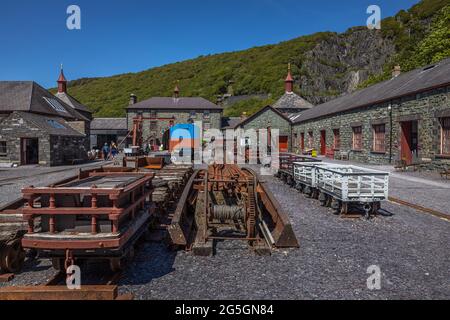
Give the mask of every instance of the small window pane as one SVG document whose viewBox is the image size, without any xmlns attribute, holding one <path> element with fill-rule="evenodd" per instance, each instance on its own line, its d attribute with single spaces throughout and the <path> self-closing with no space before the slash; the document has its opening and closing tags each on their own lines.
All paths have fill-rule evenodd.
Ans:
<svg viewBox="0 0 450 320">
<path fill-rule="evenodd" d="M 442 118 L 442 149 L 441 153 L 447 155 L 449 155 L 450 153 L 450 117 L 445 117 L 447 118 Z"/>
<path fill-rule="evenodd" d="M 0 141 L 0 155 L 6 155 L 7 153 L 7 148 L 6 141 Z"/>
<path fill-rule="evenodd" d="M 374 140 L 373 151 L 378 152 L 385 152 L 385 126 L 386 125 L 382 124 L 381 125 L 377 125 L 373 126 L 374 138 Z"/>
</svg>

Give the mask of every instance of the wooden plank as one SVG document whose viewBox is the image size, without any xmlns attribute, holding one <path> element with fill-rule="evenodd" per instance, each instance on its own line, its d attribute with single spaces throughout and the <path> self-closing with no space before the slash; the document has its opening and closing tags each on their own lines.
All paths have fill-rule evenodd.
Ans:
<svg viewBox="0 0 450 320">
<path fill-rule="evenodd" d="M 44 301 L 69 300 L 115 300 L 118 295 L 118 286 L 104 285 L 102 286 L 83 286 L 78 290 L 70 290 L 65 286 L 46 286 L 24 287 L 16 287 L 0 288 L 0 300 L 21 300 Z"/>
</svg>

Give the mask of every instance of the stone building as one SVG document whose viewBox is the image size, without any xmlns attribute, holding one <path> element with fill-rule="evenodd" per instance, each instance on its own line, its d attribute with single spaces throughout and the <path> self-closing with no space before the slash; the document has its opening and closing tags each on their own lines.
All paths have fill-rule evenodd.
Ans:
<svg viewBox="0 0 450 320">
<path fill-rule="evenodd" d="M 256 132 L 261 129 L 267 129 L 269 133 L 273 129 L 279 130 L 279 146 L 280 152 L 288 152 L 291 148 L 291 136 L 292 132 L 291 121 L 286 114 L 282 113 L 277 109 L 276 109 L 271 106 L 267 106 L 254 114 L 252 116 L 237 124 L 234 129 L 242 129 L 245 131 L 252 129 L 256 131 Z"/>
<path fill-rule="evenodd" d="M 180 97 L 180 91 L 177 85 L 174 91 L 174 97 L 154 97 L 144 101 L 138 102 L 136 95 L 131 95 L 129 106 L 127 108 L 127 122 L 129 131 L 133 130 L 133 120 L 138 117 L 143 116 L 143 142 L 155 147 L 168 143 L 163 139 L 167 139 L 167 133 L 170 127 L 179 124 L 186 124 L 196 122 L 201 122 L 204 130 L 212 128 L 221 130 L 223 108 L 203 98 L 197 97 Z"/>
<path fill-rule="evenodd" d="M 76 160 L 86 160 L 89 147 L 89 132 L 90 124 L 89 112 L 85 112 L 85 116 L 77 110 L 83 106 L 77 102 L 75 107 L 54 95 L 34 82 L 14 81 L 0 81 L 0 162 L 27 165 L 37 164 L 51 166 L 69 164 Z M 59 96 L 63 95 L 75 104 L 76 100 L 69 96 L 65 89 L 66 81 L 61 70 L 61 76 L 58 82 Z"/>
<path fill-rule="evenodd" d="M 114 142 L 117 144 L 121 144 L 118 148 L 124 148 L 131 144 L 131 140 L 128 129 L 127 124 L 127 118 L 94 118 L 91 123 L 91 132 L 90 139 L 91 149 L 97 148 L 101 149 L 104 144 Z"/>
<path fill-rule="evenodd" d="M 263 129 L 278 129 L 280 137 L 279 144 L 280 152 L 289 152 L 292 148 L 292 120 L 296 118 L 300 114 L 305 111 L 310 109 L 314 106 L 294 92 L 294 79 L 291 73 L 291 69 L 289 64 L 288 74 L 285 80 L 285 94 L 272 106 L 267 106 L 243 121 L 235 125 L 235 129 L 241 128 L 245 130 L 252 129 L 256 130 Z"/>
<path fill-rule="evenodd" d="M 272 106 L 276 109 L 282 113 L 289 115 L 297 114 L 306 110 L 311 109 L 313 105 L 298 95 L 294 91 L 294 79 L 291 73 L 291 68 L 289 63 L 287 79 L 286 77 L 285 81 L 285 94 Z"/>
<path fill-rule="evenodd" d="M 292 132 L 295 139 L 292 151 L 298 151 L 314 148 L 321 154 L 347 154 L 351 160 L 368 163 L 387 164 L 402 160 L 408 164 L 417 163 L 432 167 L 440 167 L 450 162 L 450 58 L 436 64 L 401 74 L 398 65 L 394 71 L 391 79 L 317 106 L 300 114 L 294 121 Z"/>
</svg>

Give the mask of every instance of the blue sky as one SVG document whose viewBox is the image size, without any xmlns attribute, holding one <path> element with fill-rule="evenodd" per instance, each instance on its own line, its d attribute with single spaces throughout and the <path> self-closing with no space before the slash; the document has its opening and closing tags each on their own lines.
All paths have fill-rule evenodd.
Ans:
<svg viewBox="0 0 450 320">
<path fill-rule="evenodd" d="M 365 25 L 368 16 L 365 11 L 370 4 L 378 4 L 382 10 L 382 17 L 390 16 L 415 4 L 419 0 L 347 0 L 343 1 L 329 0 L 168 0 L 38 0 L 1 0 L 0 5 L 0 80 L 34 80 L 46 87 L 54 87 L 60 63 L 64 63 L 66 76 L 70 79 L 102 76 L 141 71 L 146 69 L 203 55 L 244 49 L 255 46 L 275 43 L 320 31 L 344 32 L 350 26 Z M 81 7 L 81 30 L 68 30 L 66 26 L 67 8 L 71 3 Z"/>
</svg>

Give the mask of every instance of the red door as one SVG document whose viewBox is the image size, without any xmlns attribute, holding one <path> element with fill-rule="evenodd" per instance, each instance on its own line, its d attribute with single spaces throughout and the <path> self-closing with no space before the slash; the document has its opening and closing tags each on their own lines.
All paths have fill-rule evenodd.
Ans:
<svg viewBox="0 0 450 320">
<path fill-rule="evenodd" d="M 321 155 L 326 155 L 326 131 L 324 130 L 322 131 L 321 132 L 321 149 L 320 151 Z"/>
<path fill-rule="evenodd" d="M 279 146 L 280 150 L 279 151 L 280 153 L 287 152 L 289 151 L 288 140 L 288 136 L 280 136 L 279 139 Z"/>
<path fill-rule="evenodd" d="M 418 146 L 418 138 L 417 121 L 409 121 L 407 122 L 401 122 L 400 151 L 401 156 L 401 160 L 405 160 L 408 165 L 413 163 L 413 154 L 417 154 Z"/>
<path fill-rule="evenodd" d="M 300 148 L 302 152 L 305 150 L 305 133 L 301 133 Z"/>
</svg>

